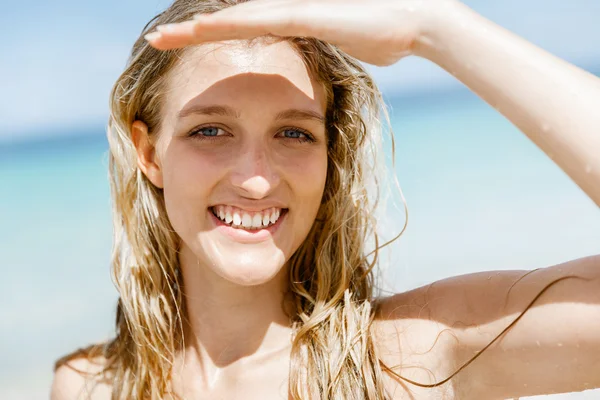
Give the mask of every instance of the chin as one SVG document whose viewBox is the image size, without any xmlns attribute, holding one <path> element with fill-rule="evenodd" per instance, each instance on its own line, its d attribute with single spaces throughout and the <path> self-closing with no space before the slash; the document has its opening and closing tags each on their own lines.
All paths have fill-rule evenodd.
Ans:
<svg viewBox="0 0 600 400">
<path fill-rule="evenodd" d="M 283 252 L 279 248 L 269 249 L 250 249 L 251 246 L 245 245 L 246 249 L 231 249 L 226 252 L 219 252 L 218 257 L 211 257 L 210 267 L 221 277 L 233 283 L 243 286 L 254 286 L 266 284 L 276 277 L 280 273 L 284 266 L 286 260 Z"/>
</svg>

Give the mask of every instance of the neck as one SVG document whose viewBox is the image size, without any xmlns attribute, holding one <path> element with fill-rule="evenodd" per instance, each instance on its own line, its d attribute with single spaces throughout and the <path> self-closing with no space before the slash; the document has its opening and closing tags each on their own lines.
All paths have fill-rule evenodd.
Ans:
<svg viewBox="0 0 600 400">
<path fill-rule="evenodd" d="M 238 361 L 250 361 L 264 357 L 291 346 L 291 328 L 289 318 L 284 311 L 283 304 L 288 285 L 287 268 L 282 268 L 279 274 L 267 282 L 254 286 L 242 286 L 226 280 L 214 272 L 211 268 L 198 263 L 197 258 L 187 247 L 180 252 L 180 262 L 184 283 L 183 288 L 186 310 L 184 329 L 186 347 L 185 364 L 192 362 L 202 369 L 207 377 Z"/>
</svg>

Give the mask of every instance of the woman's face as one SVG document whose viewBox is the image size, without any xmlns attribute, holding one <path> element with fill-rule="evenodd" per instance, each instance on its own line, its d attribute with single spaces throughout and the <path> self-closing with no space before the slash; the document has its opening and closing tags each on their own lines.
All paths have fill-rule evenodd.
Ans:
<svg viewBox="0 0 600 400">
<path fill-rule="evenodd" d="M 227 280 L 242 285 L 254 285 L 264 283 L 276 275 L 306 237 L 315 219 L 323 195 L 327 168 L 326 132 L 324 123 L 326 103 L 324 89 L 314 81 L 298 54 L 285 42 L 270 44 L 212 44 L 197 48 L 186 54 L 181 64 L 170 73 L 157 146 L 160 182 L 163 188 L 168 216 L 175 230 L 182 240 L 182 249 L 197 257 L 200 267 L 208 268 Z"/>
</svg>

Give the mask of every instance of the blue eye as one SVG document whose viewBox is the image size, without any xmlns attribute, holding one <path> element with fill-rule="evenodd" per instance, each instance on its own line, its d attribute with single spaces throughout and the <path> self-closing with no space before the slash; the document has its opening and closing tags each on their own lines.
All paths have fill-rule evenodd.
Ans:
<svg viewBox="0 0 600 400">
<path fill-rule="evenodd" d="M 300 142 L 314 142 L 314 138 L 309 134 L 301 130 L 293 128 L 289 128 L 291 129 L 286 129 L 282 131 L 282 132 L 284 138 L 296 140 Z"/>
<path fill-rule="evenodd" d="M 201 140 L 206 139 L 216 139 L 226 135 L 226 131 L 218 127 L 214 126 L 205 126 L 203 127 L 199 127 L 194 129 L 190 132 L 188 134 L 189 137 Z"/>
<path fill-rule="evenodd" d="M 204 127 L 206 128 L 202 128 L 198 129 L 197 133 L 199 133 L 203 135 L 204 136 L 213 137 L 218 135 L 219 129 L 220 128 L 214 127 Z"/>
<path fill-rule="evenodd" d="M 203 127 L 199 127 L 192 130 L 187 136 L 202 140 L 203 139 L 215 139 L 220 138 L 223 136 L 230 136 L 227 132 L 220 128 L 215 126 L 207 126 Z M 280 138 L 293 140 L 299 142 L 314 142 L 315 140 L 311 134 L 301 129 L 295 128 L 288 128 L 281 131 L 278 135 Z"/>
<path fill-rule="evenodd" d="M 293 138 L 297 139 L 304 135 L 305 134 L 297 130 L 292 129 L 288 129 L 284 131 L 284 136 L 289 138 Z"/>
</svg>

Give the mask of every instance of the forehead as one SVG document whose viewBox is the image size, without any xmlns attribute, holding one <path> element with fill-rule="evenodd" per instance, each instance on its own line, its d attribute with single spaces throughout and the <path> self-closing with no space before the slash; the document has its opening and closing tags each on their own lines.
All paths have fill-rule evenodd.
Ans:
<svg viewBox="0 0 600 400">
<path fill-rule="evenodd" d="M 283 41 L 273 43 L 261 42 L 251 44 L 245 41 L 228 41 L 230 42 L 211 43 L 191 48 L 185 52 L 180 61 L 169 74 L 164 112 L 172 116 L 191 102 L 195 103 L 218 104 L 228 103 L 240 106 L 260 103 L 264 106 L 299 107 L 324 113 L 326 102 L 324 89 L 313 77 L 300 56 L 287 42 Z"/>
</svg>

